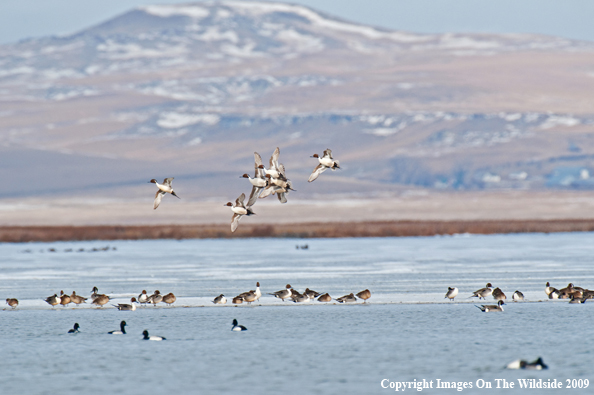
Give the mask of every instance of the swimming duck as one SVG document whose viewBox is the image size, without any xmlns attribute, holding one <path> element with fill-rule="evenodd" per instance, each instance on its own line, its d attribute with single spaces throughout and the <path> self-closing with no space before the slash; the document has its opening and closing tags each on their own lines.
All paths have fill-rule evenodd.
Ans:
<svg viewBox="0 0 594 395">
<path fill-rule="evenodd" d="M 343 303 L 356 302 L 357 299 L 356 298 L 352 292 L 351 294 L 343 296 L 337 299 L 336 299 L 339 303 Z"/>
<path fill-rule="evenodd" d="M 76 294 L 74 290 L 70 296 L 71 300 L 71 301 L 77 305 L 82 303 L 86 303 L 87 298 L 85 298 Z"/>
<path fill-rule="evenodd" d="M 148 301 L 149 297 L 147 294 L 146 290 L 143 290 L 140 295 L 139 295 L 137 299 L 138 303 L 142 304 L 146 304 Z"/>
<path fill-rule="evenodd" d="M 517 290 L 516 290 L 512 296 L 512 299 L 515 301 L 522 301 L 524 300 L 524 296 L 523 293 Z"/>
<path fill-rule="evenodd" d="M 72 329 L 69 330 L 68 333 L 79 333 L 79 329 L 80 327 L 78 323 L 75 323 Z"/>
<path fill-rule="evenodd" d="M 176 298 L 174 294 L 172 293 L 168 293 L 170 294 L 164 295 L 162 300 L 163 302 L 170 306 L 171 305 L 176 301 Z"/>
<path fill-rule="evenodd" d="M 124 304 L 112 305 L 115 307 L 119 310 L 122 311 L 134 311 L 136 310 L 136 306 L 135 304 L 137 301 L 137 299 L 133 297 L 132 299 L 131 297 L 131 304 Z"/>
<path fill-rule="evenodd" d="M 215 304 L 225 304 L 227 303 L 227 299 L 225 298 L 223 294 L 222 294 L 218 296 L 212 301 Z"/>
<path fill-rule="evenodd" d="M 253 187 L 248 200 L 247 206 L 253 206 L 257 200 L 261 193 L 268 184 L 268 181 L 265 176 L 266 175 L 266 171 L 262 163 L 261 156 L 256 152 L 254 152 L 255 164 L 255 175 L 252 179 L 247 173 L 242 175 L 240 178 L 248 178 Z"/>
<path fill-rule="evenodd" d="M 55 295 L 49 297 L 44 300 L 53 307 L 60 303 L 60 297 L 57 296 L 57 294 L 53 294 Z"/>
<path fill-rule="evenodd" d="M 15 298 L 7 298 L 6 301 L 7 304 L 14 309 L 18 306 L 19 303 L 17 299 Z"/>
<path fill-rule="evenodd" d="M 320 302 L 331 302 L 332 298 L 331 297 L 328 293 L 326 293 L 322 295 L 318 298 L 319 303 Z"/>
<path fill-rule="evenodd" d="M 484 312 L 502 312 L 504 311 L 502 307 L 505 303 L 504 304 L 503 300 L 499 300 L 498 304 L 496 305 L 487 305 L 475 306 Z"/>
<path fill-rule="evenodd" d="M 238 325 L 238 322 L 235 318 L 232 323 L 232 325 L 233 325 L 231 330 L 234 331 L 246 331 L 247 329 L 247 328 L 241 325 Z"/>
<path fill-rule="evenodd" d="M 69 295 L 65 295 L 62 289 L 60 296 L 60 304 L 64 307 L 71 303 L 71 298 Z"/>
<path fill-rule="evenodd" d="M 322 172 L 329 168 L 333 170 L 340 169 L 339 161 L 332 158 L 332 151 L 329 149 L 325 149 L 323 155 L 320 159 L 317 153 L 310 157 L 318 159 L 319 163 L 314 169 L 312 173 L 309 177 L 308 182 L 312 182 L 317 179 Z"/>
<path fill-rule="evenodd" d="M 480 301 L 481 298 L 484 299 L 488 296 L 492 294 L 492 290 L 491 287 L 492 287 L 491 283 L 487 283 L 486 287 L 484 288 L 478 289 L 480 290 L 475 291 L 471 297 L 478 297 Z"/>
<path fill-rule="evenodd" d="M 506 296 L 503 291 L 499 288 L 495 288 L 492 292 L 492 294 L 493 298 L 497 301 L 504 300 L 506 300 Z"/>
<path fill-rule="evenodd" d="M 158 191 L 156 193 L 154 203 L 154 209 L 157 209 L 161 201 L 163 196 L 167 193 L 171 194 L 179 199 L 180 199 L 178 195 L 173 191 L 171 184 L 174 177 L 164 178 L 163 184 L 159 184 L 155 179 L 151 179 L 148 183 L 154 183 L 158 187 Z"/>
<path fill-rule="evenodd" d="M 246 207 L 244 203 L 245 198 L 245 194 L 243 192 L 236 200 L 234 206 L 232 202 L 228 202 L 225 206 L 231 206 L 233 213 L 231 224 L 231 231 L 233 232 L 237 229 L 240 218 L 245 215 L 249 216 L 251 215 L 255 215 L 250 206 Z"/>
<path fill-rule="evenodd" d="M 289 284 L 287 284 L 285 289 L 273 293 L 269 293 L 269 295 L 273 295 L 277 298 L 279 298 L 284 302 L 285 299 L 289 298 L 292 294 L 291 289 L 291 285 Z"/>
<path fill-rule="evenodd" d="M 125 321 L 121 321 L 120 326 L 120 330 L 116 330 L 108 332 L 108 334 L 120 335 L 121 334 L 126 334 L 125 327 L 127 325 Z"/>
<path fill-rule="evenodd" d="M 161 341 L 166 339 L 165 337 L 157 336 L 152 336 L 154 335 L 149 336 L 149 334 L 147 330 L 144 330 L 143 333 L 143 340 Z"/>
<path fill-rule="evenodd" d="M 449 301 L 454 301 L 454 299 L 458 294 L 458 289 L 455 287 L 448 287 L 448 290 L 444 298 L 448 298 L 451 300 Z"/>
<path fill-rule="evenodd" d="M 505 367 L 508 369 L 520 369 L 537 370 L 541 370 L 548 369 L 548 366 L 544 362 L 540 356 L 538 359 L 530 363 L 524 360 L 517 360 L 510 363 Z"/>
<path fill-rule="evenodd" d="M 360 299 L 363 299 L 364 301 L 365 304 L 367 302 L 365 301 L 371 297 L 371 294 L 369 290 L 367 289 L 363 291 L 362 291 L 355 295 Z"/>
<path fill-rule="evenodd" d="M 104 305 L 108 303 L 110 299 L 109 296 L 102 294 L 100 295 L 99 295 L 93 300 L 91 304 L 93 304 L 97 305 L 101 308 Z"/>
</svg>

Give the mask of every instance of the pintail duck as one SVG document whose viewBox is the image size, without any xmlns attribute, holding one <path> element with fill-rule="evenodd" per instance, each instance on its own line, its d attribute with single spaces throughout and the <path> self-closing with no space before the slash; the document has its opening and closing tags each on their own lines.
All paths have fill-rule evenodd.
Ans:
<svg viewBox="0 0 594 395">
<path fill-rule="evenodd" d="M 307 295 L 298 293 L 297 291 L 295 295 L 294 293 L 291 297 L 294 303 L 301 303 L 308 302 L 312 299 Z"/>
<path fill-rule="evenodd" d="M 71 300 L 71 301 L 77 305 L 82 303 L 86 303 L 87 298 L 85 298 L 76 294 L 74 290 L 70 296 Z"/>
<path fill-rule="evenodd" d="M 329 149 L 325 149 L 322 157 L 319 157 L 317 153 L 310 157 L 318 159 L 319 163 L 314 169 L 312 173 L 309 177 L 308 182 L 312 182 L 317 179 L 322 172 L 329 168 L 333 170 L 340 169 L 339 161 L 332 158 L 332 151 Z"/>
<path fill-rule="evenodd" d="M 17 299 L 15 298 L 7 298 L 6 301 L 7 304 L 15 310 L 19 303 Z"/>
<path fill-rule="evenodd" d="M 458 289 L 455 287 L 448 287 L 448 290 L 444 298 L 448 298 L 451 300 L 449 301 L 454 301 L 454 299 L 458 294 Z"/>
<path fill-rule="evenodd" d="M 352 292 L 351 294 L 343 296 L 337 299 L 336 299 L 339 303 L 343 303 L 356 302 L 357 299 L 356 298 Z"/>
<path fill-rule="evenodd" d="M 256 285 L 256 290 L 254 292 L 257 298 L 255 299 L 258 300 L 261 298 L 262 294 L 260 288 L 260 284 L 258 281 Z"/>
<path fill-rule="evenodd" d="M 277 147 L 270 159 L 270 165 L 269 169 L 265 171 L 265 176 L 267 180 L 267 186 L 262 192 L 259 197 L 264 198 L 272 194 L 276 194 L 281 203 L 287 203 L 287 199 L 286 196 L 292 188 L 291 181 L 286 176 L 286 171 L 283 164 L 279 164 L 278 160 L 280 153 L 279 147 Z"/>
<path fill-rule="evenodd" d="M 95 285 L 95 288 L 94 286 L 92 290 L 91 297 L 90 295 L 91 300 L 95 299 L 96 297 L 100 295 L 99 293 L 98 295 L 98 289 Z"/>
<path fill-rule="evenodd" d="M 269 295 L 273 295 L 277 298 L 279 298 L 283 301 L 288 298 L 291 297 L 292 294 L 291 289 L 291 285 L 289 284 L 287 284 L 285 289 L 273 293 L 269 293 Z"/>
<path fill-rule="evenodd" d="M 55 294 L 54 295 L 46 298 L 45 301 L 53 307 L 54 306 L 58 305 L 60 302 L 60 297 Z"/>
<path fill-rule="evenodd" d="M 585 300 L 594 298 L 594 291 L 590 290 L 584 290 L 582 297 Z"/>
<path fill-rule="evenodd" d="M 246 207 L 244 203 L 245 198 L 245 194 L 243 193 L 235 200 L 235 205 L 230 202 L 226 203 L 225 206 L 231 206 L 233 213 L 231 224 L 231 231 L 234 232 L 237 228 L 240 220 L 242 216 L 247 215 L 245 216 L 255 215 L 250 206 Z"/>
<path fill-rule="evenodd" d="M 64 294 L 63 290 L 62 289 L 60 296 L 60 304 L 64 307 L 71 303 L 71 297 L 68 295 Z"/>
<path fill-rule="evenodd" d="M 242 325 L 238 325 L 238 322 L 235 318 L 232 323 L 232 331 L 245 331 L 248 329 Z"/>
<path fill-rule="evenodd" d="M 148 297 L 148 303 L 153 303 L 154 307 L 155 306 L 163 300 L 163 297 L 158 290 L 155 290 L 154 294 Z"/>
<path fill-rule="evenodd" d="M 225 304 L 227 303 L 227 299 L 225 298 L 223 294 L 222 294 L 218 296 L 212 301 L 215 304 Z"/>
<path fill-rule="evenodd" d="M 321 293 L 315 291 L 308 288 L 307 287 L 303 294 L 307 296 L 311 299 L 317 298 L 317 297 L 321 295 Z"/>
<path fill-rule="evenodd" d="M 252 290 L 252 291 L 245 292 L 237 296 L 237 298 L 241 298 L 241 299 L 249 304 L 250 304 L 258 299 L 257 295 L 256 295 L 255 291 Z"/>
<path fill-rule="evenodd" d="M 331 297 L 328 293 L 326 293 L 322 295 L 318 298 L 319 303 L 320 302 L 331 302 L 332 298 Z"/>
<path fill-rule="evenodd" d="M 481 298 L 484 299 L 488 296 L 492 294 L 492 287 L 491 283 L 487 283 L 485 288 L 482 288 L 474 292 L 472 296 L 470 297 L 478 297 L 480 301 Z"/>
<path fill-rule="evenodd" d="M 548 294 L 549 299 L 559 299 L 560 295 L 559 290 L 553 288 L 549 295 Z"/>
<path fill-rule="evenodd" d="M 135 304 L 137 301 L 137 299 L 133 297 L 132 299 L 131 297 L 131 304 L 124 304 L 112 305 L 115 307 L 119 310 L 122 311 L 134 311 L 136 310 L 136 306 Z"/>
<path fill-rule="evenodd" d="M 484 312 L 502 312 L 504 311 L 502 307 L 505 303 L 504 304 L 503 300 L 499 300 L 498 304 L 496 305 L 487 305 L 475 306 Z"/>
<path fill-rule="evenodd" d="M 100 295 L 98 295 L 94 300 L 93 298 L 92 304 L 98 305 L 100 308 L 104 305 L 108 303 L 110 299 L 109 296 L 102 294 Z"/>
<path fill-rule="evenodd" d="M 503 291 L 499 288 L 495 288 L 492 292 L 492 294 L 493 298 L 497 301 L 504 300 L 506 300 L 506 296 Z"/>
<path fill-rule="evenodd" d="M 355 295 L 360 299 L 363 299 L 365 304 L 367 302 L 365 301 L 371 297 L 371 292 L 367 289 L 363 291 L 362 291 Z"/>
<path fill-rule="evenodd" d="M 125 327 L 127 325 L 125 321 L 121 321 L 120 326 L 120 330 L 116 330 L 108 332 L 108 334 L 120 335 L 121 334 L 126 334 Z"/>
<path fill-rule="evenodd" d="M 145 330 L 143 332 L 143 340 L 159 341 L 166 340 L 166 338 L 165 337 L 149 335 L 149 331 Z"/>
<path fill-rule="evenodd" d="M 154 203 L 154 209 L 157 209 L 161 201 L 163 196 L 167 193 L 171 194 L 179 199 L 179 197 L 173 190 L 171 184 L 174 178 L 170 177 L 164 179 L 163 184 L 159 184 L 155 179 L 151 179 L 148 183 L 154 183 L 158 187 L 158 191 L 156 193 Z"/>
<path fill-rule="evenodd" d="M 243 297 L 239 296 L 237 296 L 233 298 L 232 301 L 233 304 L 242 304 L 243 302 Z"/>
<path fill-rule="evenodd" d="M 524 296 L 523 293 L 517 290 L 516 290 L 512 296 L 512 300 L 517 301 L 522 301 L 524 300 Z"/>
<path fill-rule="evenodd" d="M 78 323 L 75 323 L 72 329 L 69 330 L 68 333 L 79 333 L 79 329 L 80 327 Z"/>
<path fill-rule="evenodd" d="M 248 200 L 247 206 L 249 207 L 253 206 L 264 189 L 268 185 L 268 181 L 266 177 L 266 171 L 263 165 L 261 157 L 257 152 L 254 152 L 255 164 L 255 175 L 252 179 L 247 173 L 242 175 L 240 178 L 248 178 L 253 187 Z"/>
<path fill-rule="evenodd" d="M 551 287 L 549 282 L 547 282 L 545 288 L 545 293 L 546 293 L 548 297 L 555 288 Z"/>
<path fill-rule="evenodd" d="M 171 305 L 176 301 L 176 298 L 174 294 L 172 293 L 168 293 L 170 294 L 164 295 L 162 300 L 163 302 L 170 306 Z"/>
<path fill-rule="evenodd" d="M 537 370 L 541 370 L 548 369 L 548 366 L 544 362 L 540 356 L 538 359 L 534 361 L 529 363 L 524 360 L 517 360 L 510 363 L 505 367 L 508 369 L 520 369 Z"/>
<path fill-rule="evenodd" d="M 146 290 L 143 290 L 141 294 L 139 295 L 137 299 L 138 303 L 142 304 L 146 304 L 148 301 L 149 297 L 147 294 Z"/>
<path fill-rule="evenodd" d="M 572 304 L 577 304 L 586 303 L 584 302 L 588 299 L 584 299 L 580 296 L 578 296 L 572 295 L 569 303 Z"/>
</svg>

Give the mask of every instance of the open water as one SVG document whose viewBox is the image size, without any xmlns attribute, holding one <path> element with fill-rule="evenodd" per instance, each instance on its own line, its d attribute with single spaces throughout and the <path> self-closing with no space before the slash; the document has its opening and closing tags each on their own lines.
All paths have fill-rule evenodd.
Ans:
<svg viewBox="0 0 594 395">
<path fill-rule="evenodd" d="M 565 300 L 548 300 L 543 290 L 547 281 L 559 289 L 570 283 L 594 289 L 594 233 L 573 233 L 405 238 L 313 239 L 182 240 L 0 244 L 0 298 L 17 297 L 21 305 L 14 311 L 6 305 L 0 312 L 0 394 L 279 394 L 368 394 L 393 393 L 389 382 L 431 381 L 433 388 L 425 388 L 422 393 L 544 393 L 549 394 L 592 393 L 592 388 L 565 388 L 582 385 L 592 378 L 593 354 L 594 301 L 572 306 Z M 164 305 L 142 307 L 133 312 L 119 312 L 109 304 L 101 309 L 87 305 L 52 308 L 42 300 L 62 290 L 88 296 L 93 286 L 112 297 L 115 303 L 126 303 L 143 290 L 175 293 L 178 299 L 172 308 Z M 336 297 L 370 288 L 373 297 L 365 304 L 318 303 L 295 304 L 264 295 L 257 304 L 231 306 L 231 297 L 254 288 L 258 280 L 264 294 L 282 289 L 288 283 L 301 292 L 307 287 Z M 508 298 L 504 313 L 483 313 L 473 305 L 485 303 L 467 297 L 489 282 L 503 290 Z M 542 371 L 508 370 L 504 366 L 515 359 L 533 360 L 541 356 L 550 369 Z M 562 389 L 520 389 L 518 380 L 561 381 Z M 162 342 L 142 341 L 142 330 L 168 338 Z M 449 285 L 461 290 L 454 303 L 443 298 Z M 107 335 L 108 331 L 119 329 L 119 322 L 126 319 L 128 335 Z M 210 301 L 222 292 L 229 300 L 226 306 L 214 306 Z M 528 300 L 514 304 L 510 297 L 517 288 Z M 249 331 L 231 332 L 231 321 L 235 318 Z M 66 333 L 76 321 L 82 330 L 74 335 Z M 438 379 L 456 387 L 451 389 L 438 388 Z M 515 387 L 503 388 L 503 379 Z M 307 244 L 309 249 L 295 248 Z"/>
</svg>

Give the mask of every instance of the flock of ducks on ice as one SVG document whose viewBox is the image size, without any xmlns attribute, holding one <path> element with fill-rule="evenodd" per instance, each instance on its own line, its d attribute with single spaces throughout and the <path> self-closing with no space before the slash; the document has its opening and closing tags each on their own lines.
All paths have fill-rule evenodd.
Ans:
<svg viewBox="0 0 594 395">
<path fill-rule="evenodd" d="M 268 170 L 264 167 L 260 153 L 254 152 L 254 162 L 255 173 L 253 177 L 246 173 L 239 178 L 247 178 L 252 185 L 252 189 L 246 205 L 244 192 L 235 201 L 235 203 L 229 202 L 223 206 L 230 206 L 233 213 L 231 223 L 231 231 L 233 232 L 237 229 L 240 219 L 244 216 L 254 215 L 256 213 L 252 209 L 258 198 L 264 198 L 276 194 L 278 199 L 282 203 L 287 203 L 287 196 L 290 191 L 295 191 L 292 187 L 291 181 L 287 178 L 285 168 L 283 164 L 279 163 L 280 149 L 277 147 L 270 158 Z M 312 182 L 318 178 L 325 170 L 330 169 L 335 170 L 340 168 L 339 161 L 332 157 L 332 150 L 326 149 L 321 157 L 316 153 L 310 157 L 318 159 L 318 164 L 314 169 L 308 179 L 308 182 Z M 163 197 L 168 193 L 178 198 L 171 185 L 174 177 L 164 179 L 163 184 L 159 184 L 155 179 L 149 181 L 158 187 L 155 197 L 154 204 L 154 210 L 159 206 Z"/>
<path fill-rule="evenodd" d="M 550 282 L 546 282 L 545 291 L 549 299 L 570 299 L 569 304 L 585 303 L 589 299 L 594 299 L 594 290 L 590 290 L 575 286 L 570 282 L 566 288 L 558 289 L 550 286 Z M 475 306 L 484 312 L 504 312 L 503 308 L 504 302 L 507 298 L 504 292 L 499 288 L 492 289 L 492 283 L 487 283 L 485 287 L 474 292 L 469 298 L 477 297 L 484 300 L 491 295 L 497 301 L 497 305 L 487 305 Z M 449 287 L 445 297 L 453 301 L 458 294 L 458 289 L 454 287 Z M 524 300 L 524 296 L 521 291 L 516 290 L 512 296 L 512 300 L 515 302 Z"/>
</svg>

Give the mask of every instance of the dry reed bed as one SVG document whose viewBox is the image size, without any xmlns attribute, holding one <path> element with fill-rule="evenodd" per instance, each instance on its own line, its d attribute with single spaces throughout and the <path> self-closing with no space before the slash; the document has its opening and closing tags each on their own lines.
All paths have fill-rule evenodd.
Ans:
<svg viewBox="0 0 594 395">
<path fill-rule="evenodd" d="M 542 233 L 561 232 L 594 231 L 594 220 L 494 220 L 472 221 L 391 221 L 314 223 L 254 225 L 242 223 L 235 233 L 231 233 L 228 224 L 198 225 L 123 226 L 10 226 L 0 227 L 0 242 L 10 242 L 93 240 L 103 240 L 172 239 L 231 238 L 266 237 L 288 238 L 375 237 L 427 236 L 465 233 L 480 234 L 544 232 Z"/>
</svg>

